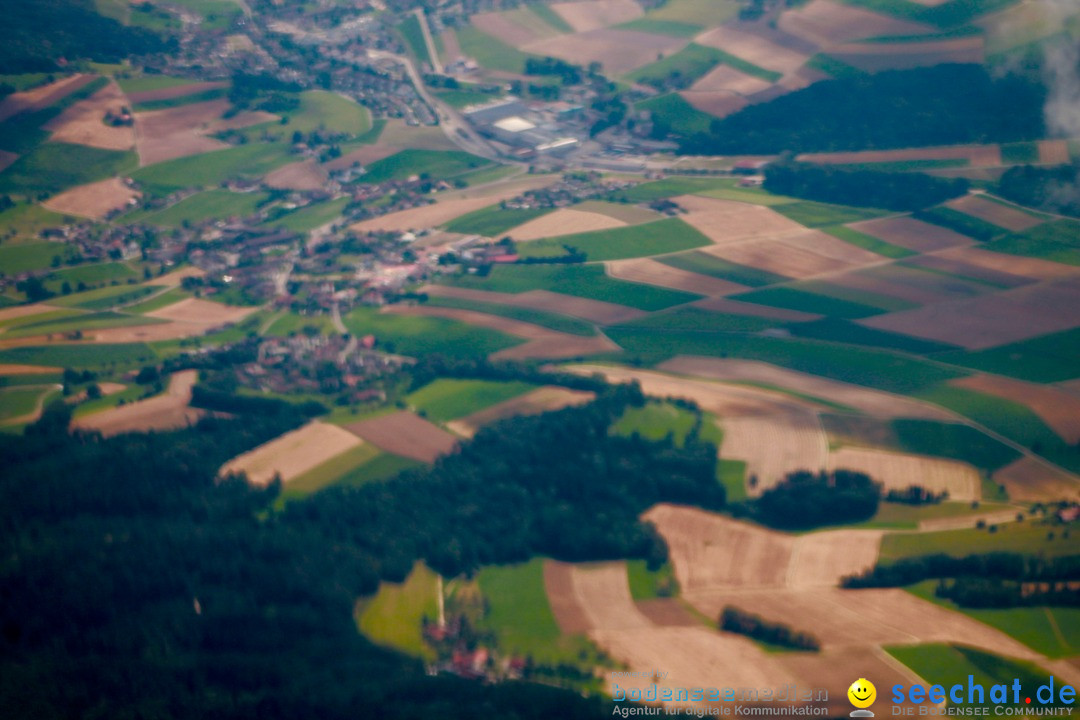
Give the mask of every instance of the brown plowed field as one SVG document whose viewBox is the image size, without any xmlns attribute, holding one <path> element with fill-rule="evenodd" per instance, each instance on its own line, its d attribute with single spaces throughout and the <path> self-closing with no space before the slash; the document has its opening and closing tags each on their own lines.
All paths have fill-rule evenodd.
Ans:
<svg viewBox="0 0 1080 720">
<path fill-rule="evenodd" d="M 880 239 L 886 242 L 919 252 L 929 252 L 955 247 L 972 245 L 975 240 L 945 228 L 927 223 L 906 216 L 877 219 L 853 223 L 848 227 Z"/>
<path fill-rule="evenodd" d="M 969 349 L 983 349 L 1080 326 L 1080 318 L 1074 310 L 1080 305 L 1080 279 L 1067 279 L 1061 281 L 1042 283 L 984 296 L 882 315 L 857 321 L 866 326 L 959 345 Z"/>
<path fill-rule="evenodd" d="M 29 374 L 49 374 L 62 372 L 62 368 L 56 367 L 39 366 L 18 364 L 0 363 L 0 375 Z"/>
<path fill-rule="evenodd" d="M 548 559 L 543 564 L 544 585 L 549 604 L 562 633 L 567 634 L 585 633 L 589 628 L 589 622 L 574 593 L 572 577 L 572 565 Z"/>
<path fill-rule="evenodd" d="M 589 31 L 570 35 L 560 35 L 535 41 L 521 48 L 526 52 L 542 56 L 553 56 L 575 64 L 586 66 L 593 62 L 601 62 L 605 75 L 619 76 L 654 62 L 662 55 L 666 57 L 682 49 L 687 43 L 686 39 L 629 30 L 607 29 L 594 29 Z"/>
<path fill-rule="evenodd" d="M 809 59 L 809 55 L 790 48 L 753 33 L 726 26 L 720 26 L 706 31 L 695 38 L 696 43 L 722 50 L 763 68 L 786 74 L 796 71 Z"/>
<path fill-rule="evenodd" d="M 636 607 L 631 596 L 628 583 L 626 565 L 623 561 L 570 566 L 571 583 L 577 603 L 582 608 L 590 629 L 603 630 L 621 630 L 648 626 L 650 622 Z"/>
<path fill-rule="evenodd" d="M 829 283 L 858 290 L 889 296 L 918 304 L 927 304 L 970 297 L 992 291 L 992 287 L 943 275 L 934 277 L 927 273 L 921 273 L 896 264 L 830 276 Z"/>
<path fill-rule="evenodd" d="M 833 248 L 832 255 L 844 253 L 855 257 L 870 253 L 814 230 L 806 230 L 801 233 L 794 233 L 784 237 L 755 240 L 703 247 L 699 250 L 737 264 L 750 266 L 793 278 L 805 278 L 857 267 L 858 263 L 845 261 L 818 251 L 827 247 Z M 831 238 L 832 242 L 825 241 L 824 238 Z M 838 248 L 833 243 L 843 246 Z"/>
<path fill-rule="evenodd" d="M 112 126 L 105 124 L 104 117 L 108 111 L 118 115 L 123 107 L 127 105 L 127 100 L 116 84 L 111 82 L 89 98 L 76 103 L 44 125 L 43 129 L 51 131 L 51 140 L 111 150 L 127 150 L 135 146 L 135 132 L 132 126 Z"/>
<path fill-rule="evenodd" d="M 993 476 L 994 481 L 1005 486 L 1011 499 L 1020 502 L 1044 502 L 1065 499 L 1077 500 L 1080 496 L 1080 479 L 1049 467 L 1029 457 L 1024 457 L 997 471 Z"/>
<path fill-rule="evenodd" d="M 753 476 L 757 478 L 757 486 L 748 488 L 748 494 L 758 495 L 782 481 L 788 474 L 801 470 L 817 471 L 826 468 L 829 456 L 827 438 L 815 415 L 811 412 L 755 417 L 725 417 L 722 421 L 724 436 L 720 451 L 722 457 L 745 461 L 748 481 Z"/>
<path fill-rule="evenodd" d="M 170 322 L 134 326 L 110 328 L 86 332 L 93 341 L 99 343 L 120 343 L 149 342 L 200 336 L 211 330 L 240 321 L 258 309 L 251 307 L 234 307 L 195 298 L 188 298 L 155 311 L 144 314 L 145 318 L 166 320 Z"/>
<path fill-rule="evenodd" d="M 809 153 L 798 156 L 799 161 L 827 164 L 857 164 L 887 162 L 898 162 L 916 160 L 944 160 L 959 159 L 968 160 L 971 166 L 979 167 L 986 166 L 1000 166 L 1002 162 L 999 145 L 960 145 L 958 146 L 928 147 L 891 150 L 822 153 Z"/>
<path fill-rule="evenodd" d="M 131 200 L 141 197 L 141 193 L 129 187 L 119 178 L 112 178 L 76 187 L 53 196 L 43 203 L 44 207 L 57 213 L 73 215 L 98 220 L 104 219 L 111 211 L 127 208 Z"/>
<path fill-rule="evenodd" d="M 357 436 L 338 426 L 317 421 L 313 421 L 238 456 L 226 463 L 218 473 L 223 476 L 232 473 L 245 473 L 249 482 L 256 485 L 267 485 L 277 474 L 286 483 L 332 458 L 362 444 Z"/>
<path fill-rule="evenodd" d="M 1045 260 L 989 251 L 974 247 L 962 247 L 936 253 L 937 257 L 958 261 L 989 270 L 1026 277 L 1037 280 L 1048 280 L 1077 275 L 1080 271 L 1077 267 Z"/>
<path fill-rule="evenodd" d="M 0 322 L 6 321 L 19 318 L 56 311 L 59 306 L 53 306 L 42 303 L 37 303 L 28 305 L 22 305 L 0 309 Z"/>
<path fill-rule="evenodd" d="M 906 489 L 913 486 L 920 486 L 934 492 L 947 491 L 951 500 L 962 501 L 973 501 L 981 498 L 980 477 L 976 469 L 966 463 L 866 448 L 845 447 L 829 453 L 829 468 L 853 470 L 867 474 L 875 481 L 881 483 L 885 491 Z"/>
<path fill-rule="evenodd" d="M 750 290 L 745 286 L 721 279 L 672 267 L 648 258 L 639 258 L 626 260 L 610 261 L 605 263 L 606 273 L 612 277 L 633 282 L 655 285 L 707 296 L 720 296 Z"/>
<path fill-rule="evenodd" d="M 589 402 L 596 396 L 592 392 L 572 390 L 555 386 L 545 386 L 518 397 L 503 402 L 447 424 L 450 429 L 465 437 L 472 437 L 481 427 L 509 417 L 535 415 Z"/>
<path fill-rule="evenodd" d="M 954 419 L 953 414 L 932 405 L 921 403 L 906 397 L 825 378 L 756 361 L 689 356 L 679 356 L 656 367 L 662 371 L 732 382 L 755 382 L 786 388 L 809 395 L 822 398 L 857 409 L 861 412 L 875 417 L 890 418 L 903 417 L 942 420 Z"/>
<path fill-rule="evenodd" d="M 635 308 L 542 290 L 529 291 L 517 294 L 501 293 L 437 285 L 426 286 L 423 291 L 435 296 L 454 297 L 482 302 L 499 303 L 551 312 L 578 318 L 604 325 L 619 324 L 645 316 L 647 313 Z"/>
<path fill-rule="evenodd" d="M 729 91 L 708 91 L 704 92 L 694 91 L 683 91 L 679 93 L 693 108 L 718 117 L 725 117 L 742 109 L 748 105 L 748 101 L 743 97 Z"/>
<path fill-rule="evenodd" d="M 131 104 L 137 104 L 161 100 L 173 99 L 220 88 L 224 88 L 229 85 L 225 82 L 195 82 L 193 83 L 126 94 Z"/>
<path fill-rule="evenodd" d="M 642 16 L 644 10 L 633 0 L 586 0 L 582 2 L 567 2 L 555 3 L 550 6 L 575 30 L 579 33 L 628 22 Z"/>
<path fill-rule="evenodd" d="M 512 18 L 501 12 L 487 12 L 474 15 L 468 20 L 472 25 L 486 33 L 500 40 L 511 47 L 518 48 L 544 36 L 524 25 L 514 22 Z"/>
<path fill-rule="evenodd" d="M 694 302 L 692 306 L 719 313 L 754 316 L 792 322 L 806 322 L 819 319 L 823 316 L 782 308 L 776 308 L 768 306 L 742 302 L 725 298 L 708 298 L 704 300 Z"/>
<path fill-rule="evenodd" d="M 744 240 L 777 236 L 807 230 L 803 226 L 768 208 L 739 202 L 684 194 L 672 200 L 688 212 L 680 218 L 717 244 L 724 245 Z"/>
<path fill-rule="evenodd" d="M 743 96 L 750 95 L 767 89 L 772 86 L 768 81 L 742 72 L 733 68 L 729 65 L 721 64 L 702 77 L 689 88 L 695 92 L 706 92 L 729 91 Z"/>
<path fill-rule="evenodd" d="M 1059 165 L 1071 163 L 1071 156 L 1067 140 L 1046 140 L 1038 142 L 1038 147 L 1039 163 L 1044 164 Z"/>
<path fill-rule="evenodd" d="M 526 241 L 559 236 L 624 227 L 627 223 L 603 214 L 563 208 L 534 219 L 505 232 L 499 235 L 509 236 L 518 241 Z"/>
<path fill-rule="evenodd" d="M 1053 430 L 1070 444 L 1080 443 L 1080 397 L 1059 389 L 1053 386 L 1031 383 L 999 376 L 978 374 L 973 376 L 950 381 L 951 384 L 1004 398 L 1025 405 L 1046 422 Z"/>
<path fill-rule="evenodd" d="M 158 396 L 120 406 L 74 420 L 73 427 L 81 429 L 97 430 L 107 437 L 128 432 L 145 432 L 151 430 L 168 430 L 185 427 L 198 421 L 203 415 L 204 411 L 189 407 L 191 389 L 197 381 L 198 373 L 194 370 L 187 370 L 173 374 L 166 393 Z"/>
<path fill-rule="evenodd" d="M 654 625 L 662 627 L 695 627 L 700 626 L 700 622 L 675 599 L 666 598 L 655 599 L 635 602 L 637 609 Z"/>
<path fill-rule="evenodd" d="M 929 25 L 901 20 L 885 15 L 829 0 L 813 0 L 809 4 L 783 13 L 780 17 L 779 28 L 789 33 L 822 46 L 832 46 L 860 39 L 881 36 L 910 36 L 932 33 L 935 29 Z"/>
<path fill-rule="evenodd" d="M 984 60 L 984 42 L 982 37 L 966 37 L 944 40 L 897 43 L 861 43 L 843 44 L 830 50 L 830 55 L 864 71 L 871 72 L 892 69 L 909 69 L 947 63 L 972 63 L 981 64 Z"/>
<path fill-rule="evenodd" d="M 76 74 L 30 90 L 11 94 L 0 100 L 0 122 L 22 112 L 42 109 L 53 104 L 95 80 L 96 76 L 87 74 Z"/>
<path fill-rule="evenodd" d="M 303 191 L 308 190 L 317 190 L 323 187 L 328 178 L 325 172 L 313 159 L 286 165 L 276 169 L 265 176 L 264 181 L 268 186 L 275 188 Z"/>
<path fill-rule="evenodd" d="M 898 684 L 908 686 L 925 682 L 879 648 L 868 647 L 847 647 L 840 649 L 826 649 L 819 653 L 781 653 L 777 659 L 785 669 L 799 678 L 800 682 L 799 690 L 822 687 L 828 691 L 828 717 L 838 718 L 847 716 L 851 708 L 846 693 L 852 678 L 872 677 L 878 688 L 889 688 Z M 914 704 L 906 703 L 907 707 L 916 712 Z"/>
<path fill-rule="evenodd" d="M 987 199 L 979 195 L 972 194 L 949 202 L 946 206 L 1004 228 L 1014 231 L 1021 231 L 1042 223 L 1041 219 L 1023 211 Z"/>
<path fill-rule="evenodd" d="M 387 452 L 432 464 L 440 456 L 453 452 L 457 445 L 457 439 L 451 434 L 410 412 L 402 411 L 346 425 L 347 430 Z"/>
<path fill-rule="evenodd" d="M 1035 282 L 1032 278 L 992 269 L 959 260 L 954 258 L 975 248 L 960 248 L 935 254 L 919 256 L 906 260 L 905 264 L 942 272 L 940 284 L 934 286 L 938 291 L 947 293 L 955 287 L 953 278 L 948 276 L 959 276 L 956 281 L 977 289 L 968 296 L 982 294 L 993 289 L 987 285 L 1003 288 L 1021 287 Z M 963 282 L 958 278 L 971 278 L 974 282 Z M 903 266 L 895 265 L 890 268 L 895 271 Z M 960 299 L 953 292 L 953 296 L 946 299 Z M 978 280 L 985 284 L 979 285 Z M 993 256 L 997 253 L 987 253 Z"/>
<path fill-rule="evenodd" d="M 136 142 L 141 164 L 145 166 L 168 160 L 230 147 L 227 143 L 206 136 L 212 122 L 219 121 L 230 106 L 228 100 L 222 99 L 208 102 L 197 103 L 149 112 L 136 113 Z"/>
</svg>

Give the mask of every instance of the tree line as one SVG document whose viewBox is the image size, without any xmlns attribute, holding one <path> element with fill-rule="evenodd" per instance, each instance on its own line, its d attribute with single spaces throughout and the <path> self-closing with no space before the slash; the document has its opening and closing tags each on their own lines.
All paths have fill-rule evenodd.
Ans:
<svg viewBox="0 0 1080 720">
<path fill-rule="evenodd" d="M 770 164 L 765 171 L 764 188 L 773 193 L 828 203 L 902 211 L 919 210 L 967 194 L 970 183 L 964 178 L 946 179 L 920 173 L 888 172 L 873 170 L 853 170 L 794 162 Z"/>
<path fill-rule="evenodd" d="M 794 630 L 786 624 L 767 621 L 763 617 L 729 605 L 723 608 L 719 620 L 720 629 L 730 632 L 741 634 L 762 642 L 798 650 L 816 651 L 820 650 L 820 641 L 812 634 Z"/>
</svg>

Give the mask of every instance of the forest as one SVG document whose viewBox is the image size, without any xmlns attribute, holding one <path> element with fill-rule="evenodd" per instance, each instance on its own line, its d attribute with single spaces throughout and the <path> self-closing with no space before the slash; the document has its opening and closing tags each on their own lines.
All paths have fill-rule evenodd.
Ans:
<svg viewBox="0 0 1080 720">
<path fill-rule="evenodd" d="M 849 170 L 792 162 L 771 164 L 766 168 L 764 186 L 769 192 L 828 203 L 902 211 L 919 210 L 967 194 L 969 182 L 961 178 L 953 179 L 939 178 L 921 173 L 904 173 L 869 170 Z"/>
<path fill-rule="evenodd" d="M 49 720 L 63 717 L 325 719 L 445 717 L 582 718 L 604 714 L 603 701 L 548 687 L 514 683 L 489 686 L 449 677 L 427 677 L 419 663 L 371 645 L 356 630 L 351 616 L 356 597 L 373 592 L 381 579 L 399 580 L 420 557 L 447 575 L 543 553 L 569 560 L 662 556 L 666 548 L 652 527 L 639 522 L 638 513 L 657 501 L 674 501 L 717 509 L 725 503 L 722 488 L 715 482 L 715 446 L 691 440 L 683 447 L 609 434 L 610 423 L 643 397 L 634 386 L 607 390 L 591 405 L 501 422 L 434 466 L 379 484 L 326 491 L 273 510 L 280 487 L 254 488 L 239 478 L 216 479 L 217 470 L 226 460 L 304 422 L 299 411 L 252 412 L 235 419 L 207 418 L 188 430 L 101 438 L 97 433 L 69 432 L 70 407 L 55 403 L 21 436 L 0 435 L 0 501 L 5 509 L 0 535 L 5 560 L 0 569 L 0 686 L 7 716 Z"/>
<path fill-rule="evenodd" d="M 4 19 L 4 42 L 0 44 L 0 75 L 34 72 L 48 72 L 58 69 L 56 59 L 61 58 L 71 61 L 86 59 L 102 62 L 117 62 L 129 56 L 164 51 L 168 45 L 161 37 L 145 29 L 125 27 L 116 21 L 98 14 L 91 0 L 35 0 L 31 2 L 0 1 L 0 12 Z"/>
<path fill-rule="evenodd" d="M 774 154 L 786 151 L 809 152 L 848 151 L 1027 140 L 1044 137 L 1045 125 L 1042 110 L 1047 90 L 1041 85 L 1018 76 L 995 77 L 980 65 L 947 64 L 924 68 L 883 72 L 871 75 L 823 81 L 766 103 L 750 106 L 726 118 L 713 120 L 708 133 L 699 133 L 682 140 L 679 151 L 683 154 Z"/>
<path fill-rule="evenodd" d="M 787 530 L 803 530 L 830 525 L 860 522 L 870 519 L 877 512 L 881 493 L 880 485 L 864 473 L 839 469 L 832 472 L 821 471 L 817 473 L 804 470 L 791 473 L 782 481 L 764 492 L 756 499 L 731 506 L 732 513 L 747 516 L 769 527 Z"/>
<path fill-rule="evenodd" d="M 1002 197 L 1025 206 L 1076 217 L 1080 217 L 1080 165 L 1074 164 L 1048 168 L 1036 167 L 1028 165 L 1011 167 L 1001 178 L 998 184 L 998 192 Z"/>
</svg>

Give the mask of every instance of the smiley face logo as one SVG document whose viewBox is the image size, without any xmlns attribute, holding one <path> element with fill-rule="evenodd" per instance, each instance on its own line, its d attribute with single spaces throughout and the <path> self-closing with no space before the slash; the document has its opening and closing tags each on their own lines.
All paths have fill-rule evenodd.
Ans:
<svg viewBox="0 0 1080 720">
<path fill-rule="evenodd" d="M 851 684 L 847 691 L 848 698 L 852 705 L 857 708 L 864 709 L 870 707 L 876 699 L 876 688 L 871 682 L 864 678 L 860 678 Z"/>
</svg>

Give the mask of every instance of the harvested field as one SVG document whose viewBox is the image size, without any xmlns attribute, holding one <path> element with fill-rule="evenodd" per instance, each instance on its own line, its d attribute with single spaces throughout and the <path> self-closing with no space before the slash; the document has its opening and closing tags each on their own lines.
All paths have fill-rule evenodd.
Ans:
<svg viewBox="0 0 1080 720">
<path fill-rule="evenodd" d="M 0 100 L 0 122 L 5 120 L 21 112 L 38 110 L 49 106 L 94 81 L 96 76 L 88 74 L 76 74 L 24 92 L 14 93 Z"/>
<path fill-rule="evenodd" d="M 172 159 L 194 155 L 230 147 L 227 143 L 207 136 L 211 123 L 220 120 L 230 106 L 227 100 L 223 99 L 136 114 L 136 142 L 142 167 Z"/>
<path fill-rule="evenodd" d="M 812 630 L 827 650 L 857 646 L 927 642 L 956 642 L 1019 658 L 1033 660 L 1039 657 L 1036 653 L 1004 633 L 965 615 L 923 600 L 901 589 L 844 590 L 835 588 L 777 590 L 709 591 L 688 595 L 686 599 L 707 615 L 716 615 L 728 603 L 752 608 L 766 619 Z"/>
<path fill-rule="evenodd" d="M 978 374 L 950 382 L 954 385 L 1004 398 L 1025 405 L 1046 422 L 1053 430 L 1070 444 L 1080 443 L 1080 396 L 1068 392 L 1052 386 L 1030 383 L 1000 376 Z"/>
<path fill-rule="evenodd" d="M 72 424 L 74 428 L 99 431 L 106 437 L 128 432 L 144 432 L 152 430 L 170 430 L 187 426 L 196 422 L 203 416 L 204 411 L 189 407 L 191 389 L 197 381 L 198 375 L 197 370 L 186 370 L 173 374 L 165 394 L 110 409 L 74 420 Z"/>
<path fill-rule="evenodd" d="M 936 253 L 936 257 L 962 263 L 989 271 L 1025 277 L 1035 280 L 1048 280 L 1074 276 L 1080 272 L 1076 267 L 1037 258 L 1030 258 L 985 250 L 975 247 L 962 247 Z M 980 276 L 964 271 L 963 274 L 978 278 Z"/>
<path fill-rule="evenodd" d="M 615 278 L 635 282 L 661 286 L 707 296 L 720 296 L 745 291 L 750 288 L 733 282 L 672 267 L 648 258 L 639 258 L 626 260 L 610 261 L 605 263 L 607 274 Z"/>
<path fill-rule="evenodd" d="M 805 227 L 766 207 L 739 202 L 691 195 L 684 195 L 671 199 L 688 212 L 680 218 L 716 243 L 723 245 L 743 240 L 773 236 L 805 230 Z"/>
<path fill-rule="evenodd" d="M 36 303 L 27 305 L 21 305 L 0 309 L 0 322 L 3 322 L 19 318 L 56 311 L 58 306 L 52 306 L 42 303 Z"/>
<path fill-rule="evenodd" d="M 339 170 L 349 168 L 355 163 L 365 166 L 383 159 L 396 153 L 398 149 L 380 145 L 369 145 L 354 150 L 326 163 L 323 167 L 329 170 Z"/>
<path fill-rule="evenodd" d="M 934 40 L 898 43 L 856 43 L 839 45 L 829 50 L 829 55 L 864 71 L 875 72 L 891 69 L 909 69 L 947 63 L 983 63 L 985 54 L 983 37 L 973 36 L 941 40 Z"/>
<path fill-rule="evenodd" d="M 450 63 L 463 57 L 456 34 L 453 29 L 447 28 L 440 35 L 444 49 L 443 56 L 444 62 Z"/>
<path fill-rule="evenodd" d="M 1030 457 L 1024 457 L 997 471 L 993 476 L 994 482 L 1004 485 L 1011 499 L 1020 502 L 1047 502 L 1065 499 L 1077 500 L 1080 496 L 1080 481 L 1074 476 L 1048 466 Z"/>
<path fill-rule="evenodd" d="M 501 293 L 438 285 L 425 286 L 424 291 L 434 296 L 453 297 L 482 302 L 499 303 L 545 311 L 577 318 L 603 325 L 619 324 L 643 317 L 646 313 L 638 309 L 616 304 L 541 290 L 530 291 L 517 294 Z"/>
<path fill-rule="evenodd" d="M 889 150 L 818 153 L 809 153 L 800 155 L 796 158 L 801 161 L 823 164 L 862 164 L 885 163 L 925 160 L 967 160 L 972 167 L 993 167 L 1002 165 L 1000 149 L 999 145 L 958 145 L 954 146 L 931 147 Z"/>
<path fill-rule="evenodd" d="M 347 430 L 387 452 L 427 463 L 433 463 L 439 456 L 453 452 L 457 445 L 457 440 L 454 436 L 412 413 L 403 411 L 354 423 L 345 426 Z"/>
<path fill-rule="evenodd" d="M 586 0 L 582 2 L 565 2 L 552 4 L 551 8 L 560 16 L 578 33 L 589 31 L 631 21 L 644 15 L 642 9 L 634 0 Z"/>
<path fill-rule="evenodd" d="M 481 427 L 509 417 L 534 415 L 590 402 L 596 396 L 592 392 L 572 390 L 555 386 L 545 386 L 477 412 L 449 423 L 448 428 L 465 437 L 472 437 Z"/>
<path fill-rule="evenodd" d="M 132 126 L 109 126 L 104 121 L 105 114 L 110 112 L 117 116 L 127 104 L 127 100 L 115 82 L 111 82 L 89 98 L 76 103 L 42 127 L 51 132 L 51 140 L 76 144 L 111 150 L 127 150 L 135 146 L 135 132 Z"/>
<path fill-rule="evenodd" d="M 1042 223 L 1041 219 L 1023 211 L 984 198 L 979 195 L 970 194 L 959 199 L 946 203 L 947 207 L 986 221 L 1003 228 L 1014 231 L 1021 231 Z"/>
<path fill-rule="evenodd" d="M 1038 162 L 1042 164 L 1059 165 L 1071 163 L 1071 157 L 1067 140 L 1045 140 L 1037 142 L 1038 150 Z"/>
<path fill-rule="evenodd" d="M 562 633 L 567 634 L 585 633 L 589 628 L 589 621 L 574 594 L 572 571 L 573 565 L 553 560 L 545 559 L 543 569 L 545 590 L 551 610 Z"/>
<path fill-rule="evenodd" d="M 725 117 L 742 109 L 750 103 L 743 97 L 730 91 L 709 91 L 705 92 L 689 91 L 681 91 L 680 95 L 697 110 L 719 117 Z"/>
<path fill-rule="evenodd" d="M 853 258 L 871 256 L 878 262 L 882 259 L 878 256 L 846 243 L 819 231 L 807 230 L 774 239 L 761 239 L 702 248 L 701 251 L 738 264 L 757 268 L 792 278 L 803 278 L 852 268 L 860 264 L 824 254 L 821 250 L 830 250 L 832 255 L 843 253 Z"/>
<path fill-rule="evenodd" d="M 728 91 L 744 97 L 767 89 L 772 86 L 768 81 L 742 72 L 726 64 L 720 64 L 692 85 L 690 89 L 695 92 L 707 92 Z"/>
<path fill-rule="evenodd" d="M 582 609 L 590 629 L 614 630 L 636 628 L 650 625 L 649 621 L 638 611 L 632 599 L 628 583 L 625 561 L 572 565 L 570 571 L 571 584 L 577 603 Z"/>
<path fill-rule="evenodd" d="M 822 398 L 857 409 L 863 413 L 876 417 L 887 418 L 903 417 L 942 420 L 952 420 L 954 415 L 928 403 L 922 403 L 906 397 L 820 377 L 756 361 L 689 356 L 679 356 L 656 366 L 661 371 L 732 382 L 753 382 L 786 388 L 808 395 Z"/>
<path fill-rule="evenodd" d="M 756 496 L 779 483 L 790 473 L 800 470 L 817 471 L 826 467 L 829 455 L 827 438 L 815 415 L 809 412 L 769 416 L 745 417 L 724 417 L 721 422 L 725 434 L 720 450 L 723 458 L 745 461 L 748 479 L 754 475 L 757 479 L 756 486 L 748 488 L 748 494 Z"/>
<path fill-rule="evenodd" d="M 831 284 L 892 297 L 918 304 L 925 304 L 970 297 L 987 292 L 993 289 L 984 285 L 942 275 L 935 276 L 899 265 L 888 265 L 880 267 L 835 275 L 828 279 Z M 1024 284 L 1024 280 L 1019 278 L 1020 284 Z"/>
<path fill-rule="evenodd" d="M 745 315 L 791 322 L 806 322 L 821 319 L 821 315 L 808 313 L 782 308 L 743 302 L 726 298 L 708 298 L 692 303 L 693 306 L 719 313 L 738 315 Z"/>
<path fill-rule="evenodd" d="M 797 51 L 754 33 L 726 26 L 719 26 L 697 36 L 694 41 L 699 44 L 717 48 L 765 69 L 786 74 L 796 71 L 810 58 L 810 54 Z"/>
<path fill-rule="evenodd" d="M 195 298 L 188 298 L 154 311 L 145 313 L 143 317 L 170 321 L 159 323 L 118 327 L 88 331 L 83 334 L 96 343 L 124 343 L 151 342 L 201 336 L 212 330 L 238 322 L 258 309 L 251 307 L 234 307 Z"/>
<path fill-rule="evenodd" d="M 50 374 L 62 372 L 62 368 L 56 367 L 39 366 L 18 364 L 0 363 L 0 375 L 35 374 Z"/>
<path fill-rule="evenodd" d="M 865 326 L 958 345 L 970 349 L 983 349 L 1080 326 L 1080 318 L 1074 310 L 1080 303 L 1080 280 L 1068 279 L 1023 287 L 998 293 L 878 316 L 857 321 Z"/>
<path fill-rule="evenodd" d="M 542 56 L 553 56 L 575 64 L 586 66 L 593 62 L 601 62 L 605 73 L 610 76 L 619 76 L 656 61 L 659 56 L 667 56 L 676 52 L 688 43 L 687 39 L 628 30 L 604 29 L 594 29 L 589 31 L 571 35 L 561 35 L 532 42 L 521 49 L 526 52 Z"/>
<path fill-rule="evenodd" d="M 637 609 L 654 625 L 662 627 L 695 627 L 701 625 L 699 621 L 676 600 L 668 598 L 660 598 L 652 600 L 636 601 Z"/>
<path fill-rule="evenodd" d="M 195 82 L 193 83 L 130 93 L 126 97 L 131 104 L 139 104 L 149 102 L 174 99 L 221 88 L 226 88 L 229 84 L 225 82 Z"/>
<path fill-rule="evenodd" d="M 166 307 L 146 314 L 147 316 L 179 322 L 204 324 L 215 326 L 238 322 L 254 312 L 257 308 L 230 306 L 196 298 L 189 298 Z"/>
<path fill-rule="evenodd" d="M 264 179 L 265 184 L 273 188 L 295 190 L 300 191 L 321 189 L 327 180 L 327 176 L 324 170 L 313 160 L 308 160 L 300 162 L 293 163 L 280 167 L 266 175 Z"/>
<path fill-rule="evenodd" d="M 473 26 L 514 48 L 520 47 L 528 43 L 539 39 L 545 35 L 535 32 L 533 28 L 527 27 L 523 24 L 516 23 L 504 12 L 486 12 L 474 15 L 468 20 Z"/>
<path fill-rule="evenodd" d="M 503 233 L 517 241 L 525 241 L 609 229 L 626 226 L 627 223 L 603 214 L 563 208 L 534 219 Z"/>
<path fill-rule="evenodd" d="M 277 474 L 286 483 L 332 458 L 362 444 L 357 436 L 338 426 L 317 421 L 313 421 L 232 459 L 220 469 L 219 474 L 223 476 L 232 473 L 245 473 L 249 482 L 256 485 L 268 485 Z"/>
<path fill-rule="evenodd" d="M 78 216 L 98 220 L 104 219 L 109 213 L 129 207 L 132 200 L 141 197 L 141 193 L 127 186 L 121 178 L 111 178 L 101 181 L 76 187 L 53 196 L 43 203 L 43 207 L 58 213 Z"/>
<path fill-rule="evenodd" d="M 868 220 L 850 224 L 851 228 L 889 243 L 919 252 L 930 252 L 954 247 L 971 245 L 975 240 L 945 228 L 920 221 L 910 217 L 904 216 Z"/>
<path fill-rule="evenodd" d="M 973 501 L 981 498 L 979 474 L 974 467 L 960 462 L 864 448 L 844 447 L 829 454 L 829 470 L 846 469 L 865 473 L 875 481 L 881 483 L 885 491 L 902 490 L 914 486 L 920 486 L 934 492 L 948 491 L 950 500 L 963 501 Z"/>
<path fill-rule="evenodd" d="M 641 517 L 652 522 L 668 544 L 677 579 L 685 597 L 708 590 L 727 589 L 831 587 L 837 585 L 842 577 L 868 569 L 876 563 L 882 530 L 836 530 L 797 535 L 783 533 L 699 509 L 668 504 L 658 504 Z"/>
<path fill-rule="evenodd" d="M 777 659 L 785 669 L 798 677 L 802 686 L 827 689 L 829 697 L 827 705 L 828 717 L 842 717 L 848 714 L 851 706 L 845 694 L 852 678 L 871 677 L 879 688 L 889 688 L 897 684 L 908 686 L 924 681 L 902 665 L 896 662 L 878 647 L 862 647 L 847 647 L 840 649 L 826 649 L 819 653 L 781 653 Z M 907 703 L 907 707 L 914 708 L 913 704 Z"/>
<path fill-rule="evenodd" d="M 469 324 L 492 329 L 526 339 L 526 343 L 493 353 L 492 358 L 515 359 L 540 358 L 569 358 L 591 355 L 619 350 L 618 346 L 603 336 L 588 337 L 558 332 L 539 326 L 500 316 L 456 308 L 392 305 L 383 311 L 398 314 L 448 318 Z"/>
<path fill-rule="evenodd" d="M 813 0 L 810 4 L 782 13 L 778 26 L 786 32 L 822 46 L 831 46 L 865 38 L 880 36 L 909 36 L 933 33 L 936 28 L 920 23 L 906 21 L 853 6 L 827 0 Z"/>
</svg>

